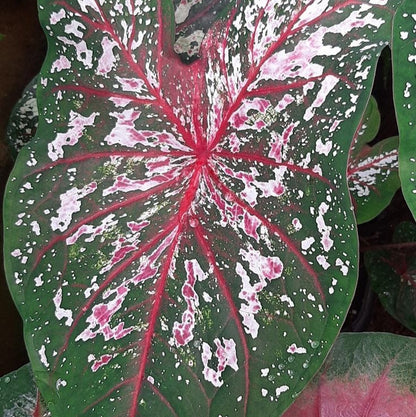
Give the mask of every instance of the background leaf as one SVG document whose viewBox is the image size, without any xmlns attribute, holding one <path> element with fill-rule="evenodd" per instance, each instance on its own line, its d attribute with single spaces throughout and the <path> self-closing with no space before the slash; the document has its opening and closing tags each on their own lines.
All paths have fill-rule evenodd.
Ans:
<svg viewBox="0 0 416 417">
<path fill-rule="evenodd" d="M 394 91 L 394 98 L 400 139 L 399 156 L 399 169 L 403 194 L 410 209 L 416 219 L 416 105 L 416 18 L 416 2 L 410 0 L 404 0 L 395 15 L 394 22 L 392 55 L 393 63 Z"/>
<path fill-rule="evenodd" d="M 37 77 L 35 77 L 26 87 L 21 97 L 14 107 L 8 123 L 6 135 L 12 151 L 12 156 L 15 158 L 22 147 L 32 139 L 36 131 L 38 124 L 38 109 L 36 101 Z"/>
<path fill-rule="evenodd" d="M 202 41 L 208 29 L 212 26 L 214 22 L 225 16 L 233 6 L 233 2 L 226 0 L 173 0 L 175 8 L 175 21 L 177 25 L 177 39 L 175 43 L 175 51 L 180 54 L 182 58 L 185 62 L 189 62 L 196 58 L 199 52 Z"/>
<path fill-rule="evenodd" d="M 389 334 L 365 333 L 341 334 L 334 346 L 332 351 L 322 370 L 282 417 L 352 417 L 364 415 L 368 417 L 414 417 L 416 407 L 416 339 Z"/>
<path fill-rule="evenodd" d="M 204 41 L 200 60 L 185 66 L 173 52 L 174 29 L 172 2 L 151 0 L 133 2 L 44 1 L 39 2 L 41 20 L 48 36 L 49 52 L 39 79 L 40 120 L 36 138 L 20 152 L 6 191 L 5 208 L 7 278 L 24 321 L 26 342 L 38 386 L 53 416 L 219 416 L 250 416 L 260 408 L 267 415 L 279 415 L 316 372 L 337 335 L 351 301 L 356 282 L 357 240 L 346 176 L 348 150 L 369 96 L 378 54 L 389 41 L 393 1 L 310 1 L 295 9 L 290 1 L 238 2 L 226 22 L 217 22 Z"/>
<path fill-rule="evenodd" d="M 37 410 L 37 390 L 29 364 L 27 364 L 15 371 L 1 377 L 0 378 L 0 415 L 3 417 L 48 417 L 49 413 L 44 410 L 40 410 L 40 404 Z"/>
<path fill-rule="evenodd" d="M 347 175 L 358 224 L 370 221 L 383 211 L 390 203 L 395 193 L 400 187 L 400 181 L 398 175 L 398 137 L 383 139 L 372 146 L 368 145 L 377 135 L 380 124 L 380 116 L 375 99 L 372 96 L 357 130 L 350 150 Z"/>
<path fill-rule="evenodd" d="M 388 312 L 405 326 L 416 333 L 416 225 L 411 222 L 402 222 L 397 227 L 394 233 L 392 245 L 386 245 L 385 249 L 380 248 L 376 250 L 365 252 L 364 258 L 366 268 L 370 278 L 372 287 L 378 295 L 381 302 Z"/>
</svg>

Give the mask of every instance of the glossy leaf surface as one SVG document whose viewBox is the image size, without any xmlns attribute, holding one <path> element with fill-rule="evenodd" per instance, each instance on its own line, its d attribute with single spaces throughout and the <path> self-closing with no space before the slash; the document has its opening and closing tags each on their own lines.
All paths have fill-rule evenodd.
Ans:
<svg viewBox="0 0 416 417">
<path fill-rule="evenodd" d="M 393 238 L 393 243 L 384 249 L 379 249 L 371 251 L 365 253 L 365 265 L 370 278 L 372 287 L 377 294 L 385 309 L 395 318 L 408 328 L 416 333 L 416 224 L 409 222 L 404 222 L 399 224 L 395 231 Z"/>
<path fill-rule="evenodd" d="M 415 81 L 416 67 L 416 2 L 412 0 L 404 0 L 398 10 L 394 20 L 393 43 L 392 55 L 393 63 L 394 89 L 394 98 L 400 138 L 399 157 L 399 169 L 403 194 L 410 209 L 416 219 L 416 102 L 416 79 Z"/>
<path fill-rule="evenodd" d="M 389 334 L 365 333 L 341 334 L 334 346 L 328 359 L 321 371 L 282 417 L 355 417 L 359 416 L 374 417 L 414 417 L 416 410 L 416 339 Z"/>
<path fill-rule="evenodd" d="M 350 151 L 347 174 L 349 186 L 356 214 L 357 224 L 372 220 L 389 205 L 395 193 L 400 187 L 400 181 L 398 175 L 398 137 L 383 139 L 372 146 L 368 145 L 377 135 L 380 123 L 380 116 L 375 99 L 371 98 L 354 137 Z"/>
<path fill-rule="evenodd" d="M 6 191 L 5 208 L 6 238 L 6 269 L 15 300 L 24 319 L 27 345 L 39 388 L 53 416 L 235 416 L 252 416 L 260 406 L 266 415 L 279 415 L 319 368 L 337 334 L 353 295 L 356 279 L 357 248 L 355 224 L 347 186 L 346 167 L 350 143 L 368 99 L 377 56 L 389 39 L 393 0 L 308 1 L 246 1 L 238 4 L 225 22 L 218 22 L 206 37 L 199 60 L 186 67 L 173 52 L 174 25 L 171 1 L 142 0 L 130 1 L 40 1 L 40 16 L 49 40 L 49 53 L 40 76 L 40 121 L 36 138 L 20 153 Z"/>
</svg>

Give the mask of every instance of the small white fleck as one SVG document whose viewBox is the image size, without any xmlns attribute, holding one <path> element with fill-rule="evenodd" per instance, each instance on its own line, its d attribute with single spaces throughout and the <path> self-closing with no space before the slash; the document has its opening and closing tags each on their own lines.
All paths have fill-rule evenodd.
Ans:
<svg viewBox="0 0 416 417">
<path fill-rule="evenodd" d="M 281 393 L 285 392 L 289 390 L 289 387 L 287 385 L 283 385 L 283 386 L 276 388 L 276 397 L 278 397 L 282 394 Z"/>
<path fill-rule="evenodd" d="M 45 367 L 49 367 L 49 364 L 46 355 L 46 349 L 45 345 L 42 345 L 38 352 L 40 357 L 41 362 Z"/>
<path fill-rule="evenodd" d="M 288 347 L 287 352 L 287 353 L 294 354 L 305 354 L 307 352 L 305 348 L 303 347 L 296 347 L 298 346 L 294 343 Z"/>
<path fill-rule="evenodd" d="M 400 33 L 400 37 L 403 41 L 404 40 L 408 39 L 409 33 L 405 31 L 401 31 Z"/>
</svg>

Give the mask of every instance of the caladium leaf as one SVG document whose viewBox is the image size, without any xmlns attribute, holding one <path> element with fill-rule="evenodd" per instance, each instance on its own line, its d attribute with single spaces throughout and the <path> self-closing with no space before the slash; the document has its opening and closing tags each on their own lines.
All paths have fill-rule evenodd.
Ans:
<svg viewBox="0 0 416 417">
<path fill-rule="evenodd" d="M 378 142 L 372 146 L 368 145 L 377 135 L 380 123 L 380 116 L 375 99 L 371 99 L 355 134 L 350 151 L 347 174 L 350 190 L 354 205 L 358 224 L 372 220 L 389 205 L 395 193 L 400 187 L 400 181 L 398 175 L 398 137 L 388 138 Z"/>
<path fill-rule="evenodd" d="M 38 124 L 38 109 L 36 101 L 37 77 L 35 77 L 26 87 L 21 97 L 16 104 L 13 110 L 8 123 L 6 135 L 12 151 L 12 156 L 15 158 L 20 149 L 32 139 L 36 131 Z"/>
<path fill-rule="evenodd" d="M 370 278 L 372 287 L 377 294 L 381 302 L 387 311 L 395 318 L 412 331 L 416 332 L 416 225 L 411 222 L 402 222 L 397 227 L 394 233 L 392 245 L 385 245 L 385 248 L 379 248 L 365 252 L 364 258 L 367 271 Z"/>
<path fill-rule="evenodd" d="M 349 146 L 369 96 L 377 57 L 389 40 L 395 0 L 303 1 L 238 1 L 226 21 L 216 23 L 205 39 L 199 60 L 186 67 L 173 52 L 173 13 L 171 1 L 141 0 L 132 1 L 46 0 L 39 3 L 40 17 L 48 37 L 49 51 L 39 79 L 40 123 L 35 139 L 21 151 L 8 184 L 5 197 L 6 253 L 5 265 L 11 290 L 24 320 L 27 345 L 36 380 L 53 416 L 218 416 L 252 416 L 260 407 L 266 415 L 279 415 L 316 372 L 337 335 L 354 292 L 357 266 L 357 237 L 346 176 Z"/>
<path fill-rule="evenodd" d="M 0 378 L 0 417 L 48 417 L 49 415 L 39 398 L 36 385 L 34 381 L 32 372 L 29 364 L 27 364 L 15 371 L 1 377 Z"/>
<path fill-rule="evenodd" d="M 410 209 L 416 219 L 416 115 L 416 83 L 415 79 L 416 69 L 416 2 L 410 0 L 404 0 L 398 10 L 394 20 L 393 41 L 392 54 L 394 85 L 394 98 L 400 138 L 399 153 L 399 169 L 403 194 Z"/>
<path fill-rule="evenodd" d="M 414 417 L 416 408 L 416 339 L 412 338 L 389 334 L 365 333 L 341 334 L 323 368 L 313 381 L 287 411 L 282 417 L 354 417 L 358 416 L 377 417 Z"/>
</svg>

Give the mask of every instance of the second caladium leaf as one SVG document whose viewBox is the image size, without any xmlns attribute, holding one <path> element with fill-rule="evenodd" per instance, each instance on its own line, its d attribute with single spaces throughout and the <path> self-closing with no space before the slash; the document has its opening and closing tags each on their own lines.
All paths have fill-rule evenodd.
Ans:
<svg viewBox="0 0 416 417">
<path fill-rule="evenodd" d="M 374 417 L 414 417 L 416 409 L 416 381 L 415 377 L 416 367 L 416 339 L 391 334 L 373 333 L 343 333 L 337 340 L 328 359 L 319 373 L 283 416 L 284 417 L 355 417 L 359 416 Z"/>
<path fill-rule="evenodd" d="M 171 1 L 141 0 L 132 1 L 44 0 L 39 6 L 42 23 L 49 39 L 49 52 L 39 79 L 40 122 L 36 137 L 19 155 L 5 194 L 6 268 L 12 293 L 23 317 L 27 344 L 37 383 L 53 416 L 253 416 L 260 408 L 265 415 L 279 415 L 316 372 L 337 335 L 353 295 L 356 280 L 357 242 L 346 177 L 348 150 L 368 98 L 378 55 L 389 39 L 393 0 L 237 1 L 228 19 L 213 26 L 201 48 L 201 59 L 186 67 L 173 52 L 173 14 Z"/>
<path fill-rule="evenodd" d="M 416 333 L 416 224 L 407 221 L 399 224 L 394 232 L 392 244 L 379 247 L 365 253 L 364 258 L 366 268 L 368 272 L 373 290 L 377 293 L 380 300 L 386 310 L 394 317 L 409 329 Z"/>
<path fill-rule="evenodd" d="M 370 221 L 389 205 L 395 193 L 400 187 L 400 181 L 398 175 L 398 136 L 384 139 L 371 146 L 367 144 L 375 138 L 378 131 L 380 122 L 380 115 L 375 99 L 371 97 L 365 112 L 354 136 L 349 155 L 347 174 L 351 195 L 354 205 L 358 224 Z"/>
<path fill-rule="evenodd" d="M 30 366 L 28 363 L 17 370 L 5 375 L 0 378 L 0 415 L 3 417 L 50 417 L 50 415 L 44 407 L 39 397 Z"/>
<path fill-rule="evenodd" d="M 32 139 L 36 131 L 38 123 L 38 109 L 36 101 L 37 77 L 35 77 L 26 87 L 21 97 L 16 104 L 10 116 L 7 128 L 7 139 L 11 149 L 12 156 L 15 158 L 22 147 Z"/>
</svg>

